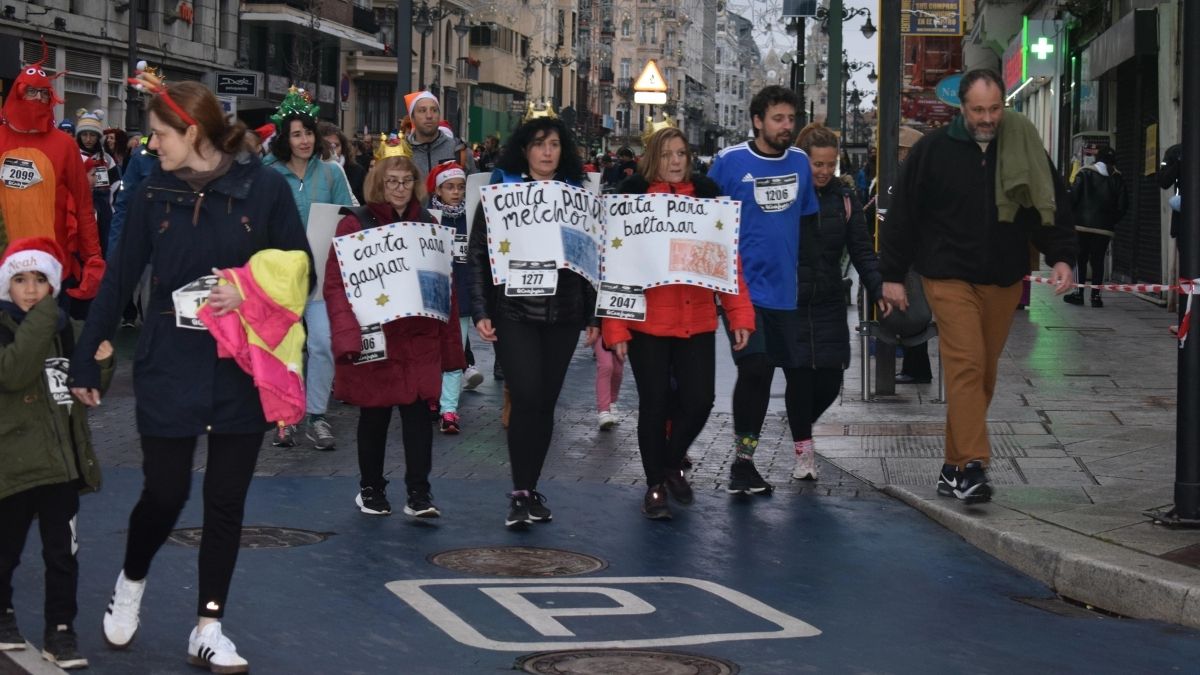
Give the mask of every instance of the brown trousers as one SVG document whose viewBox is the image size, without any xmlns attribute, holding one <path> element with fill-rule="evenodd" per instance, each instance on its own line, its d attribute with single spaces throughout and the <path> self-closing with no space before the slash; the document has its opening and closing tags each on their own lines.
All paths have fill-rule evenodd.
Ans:
<svg viewBox="0 0 1200 675">
<path fill-rule="evenodd" d="M 990 446 L 987 431 L 987 412 L 994 393 L 998 370 L 998 365 L 1022 291 L 1020 282 L 1007 287 L 973 284 L 960 280 L 922 278 L 924 290 L 938 326 L 939 349 L 945 375 L 947 407 L 945 438 L 945 463 L 961 467 L 971 460 L 982 460 L 986 466 L 990 459 Z"/>
</svg>

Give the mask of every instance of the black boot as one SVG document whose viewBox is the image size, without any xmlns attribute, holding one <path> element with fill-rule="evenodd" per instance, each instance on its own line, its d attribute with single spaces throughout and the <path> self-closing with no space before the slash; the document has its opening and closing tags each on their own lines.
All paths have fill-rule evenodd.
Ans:
<svg viewBox="0 0 1200 675">
<path fill-rule="evenodd" d="M 1103 303 L 1100 292 L 1097 290 L 1093 290 L 1090 297 L 1090 303 L 1093 308 L 1099 308 L 1103 307 Z"/>
<path fill-rule="evenodd" d="M 1084 303 L 1083 294 L 1082 290 L 1077 290 L 1064 296 L 1063 300 L 1067 303 L 1082 306 Z"/>
</svg>

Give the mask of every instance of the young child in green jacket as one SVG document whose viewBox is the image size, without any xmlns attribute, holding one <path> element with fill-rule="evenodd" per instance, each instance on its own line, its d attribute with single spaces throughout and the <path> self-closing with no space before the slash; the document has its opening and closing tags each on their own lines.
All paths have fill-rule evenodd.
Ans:
<svg viewBox="0 0 1200 675">
<path fill-rule="evenodd" d="M 23 650 L 27 644 L 19 632 L 13 607 L 12 578 L 33 520 L 38 519 L 45 563 L 45 629 L 42 657 L 64 669 L 88 667 L 87 660 L 79 654 L 72 624 L 77 613 L 76 597 L 78 570 L 75 520 L 79 505 L 79 494 L 100 487 L 100 473 L 90 439 L 84 405 L 73 400 L 66 384 L 68 367 L 78 331 L 55 300 L 61 288 L 63 255 L 58 245 L 48 238 L 30 238 L 13 241 L 5 251 L 0 267 L 0 650 Z M 112 376 L 112 346 L 106 340 L 96 352 L 107 385 Z"/>
</svg>

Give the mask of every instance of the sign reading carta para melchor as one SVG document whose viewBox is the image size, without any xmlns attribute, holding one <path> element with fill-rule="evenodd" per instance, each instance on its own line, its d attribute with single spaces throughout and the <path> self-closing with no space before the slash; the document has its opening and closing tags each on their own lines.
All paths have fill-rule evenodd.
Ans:
<svg viewBox="0 0 1200 675">
<path fill-rule="evenodd" d="M 736 257 L 740 222 L 740 201 L 725 199 L 703 199 L 671 194 L 610 195 L 604 197 L 601 276 L 603 282 L 646 288 L 671 284 L 695 285 L 725 293 L 738 294 Z"/>
<path fill-rule="evenodd" d="M 333 245 L 340 266 L 344 290 L 359 324 L 366 327 L 408 317 L 429 317 L 448 322 L 451 308 L 451 274 L 453 255 L 454 229 L 431 223 L 397 222 L 334 238 Z"/>
<path fill-rule="evenodd" d="M 594 285 L 599 282 L 599 253 L 600 243 L 599 222 L 601 203 L 597 195 L 588 190 L 557 181 L 531 181 L 518 183 L 503 183 L 485 186 L 480 190 L 480 200 L 486 221 L 488 248 L 493 284 L 514 287 L 505 291 L 511 295 L 553 295 L 558 268 L 566 268 L 578 273 Z M 528 275 L 540 272 L 539 279 L 524 281 Z M 511 284 L 510 276 L 519 283 Z"/>
</svg>

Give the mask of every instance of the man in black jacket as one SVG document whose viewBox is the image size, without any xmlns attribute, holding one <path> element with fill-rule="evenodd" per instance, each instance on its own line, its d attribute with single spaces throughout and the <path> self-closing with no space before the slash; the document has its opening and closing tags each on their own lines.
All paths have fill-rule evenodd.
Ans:
<svg viewBox="0 0 1200 675">
<path fill-rule="evenodd" d="M 972 70 L 963 76 L 959 92 L 963 113 L 948 126 L 930 133 L 916 144 L 902 167 L 885 223 L 881 227 L 881 266 L 884 298 L 901 309 L 908 308 L 903 281 L 910 264 L 922 275 L 925 292 L 938 322 L 941 354 L 947 381 L 947 414 L 944 465 L 937 481 L 937 492 L 969 503 L 989 501 L 992 491 L 985 472 L 991 455 L 986 426 L 988 408 L 994 391 L 999 361 L 1022 290 L 1021 282 L 1029 270 L 1029 244 L 1034 244 L 1053 268 L 1052 280 L 1059 295 L 1071 288 L 1075 248 L 1073 224 L 1065 184 L 1050 166 L 1055 196 L 1052 222 L 1046 223 L 1037 209 L 1027 206 L 1017 209 L 1013 222 L 1002 222 L 998 216 L 996 179 L 999 150 L 996 139 L 1002 120 L 1017 113 L 1005 113 L 1003 82 L 992 70 Z M 1040 157 L 1017 157 L 1015 161 L 1051 163 L 1043 151 Z M 1043 186 L 1030 186 L 1030 194 L 1045 191 Z"/>
</svg>

